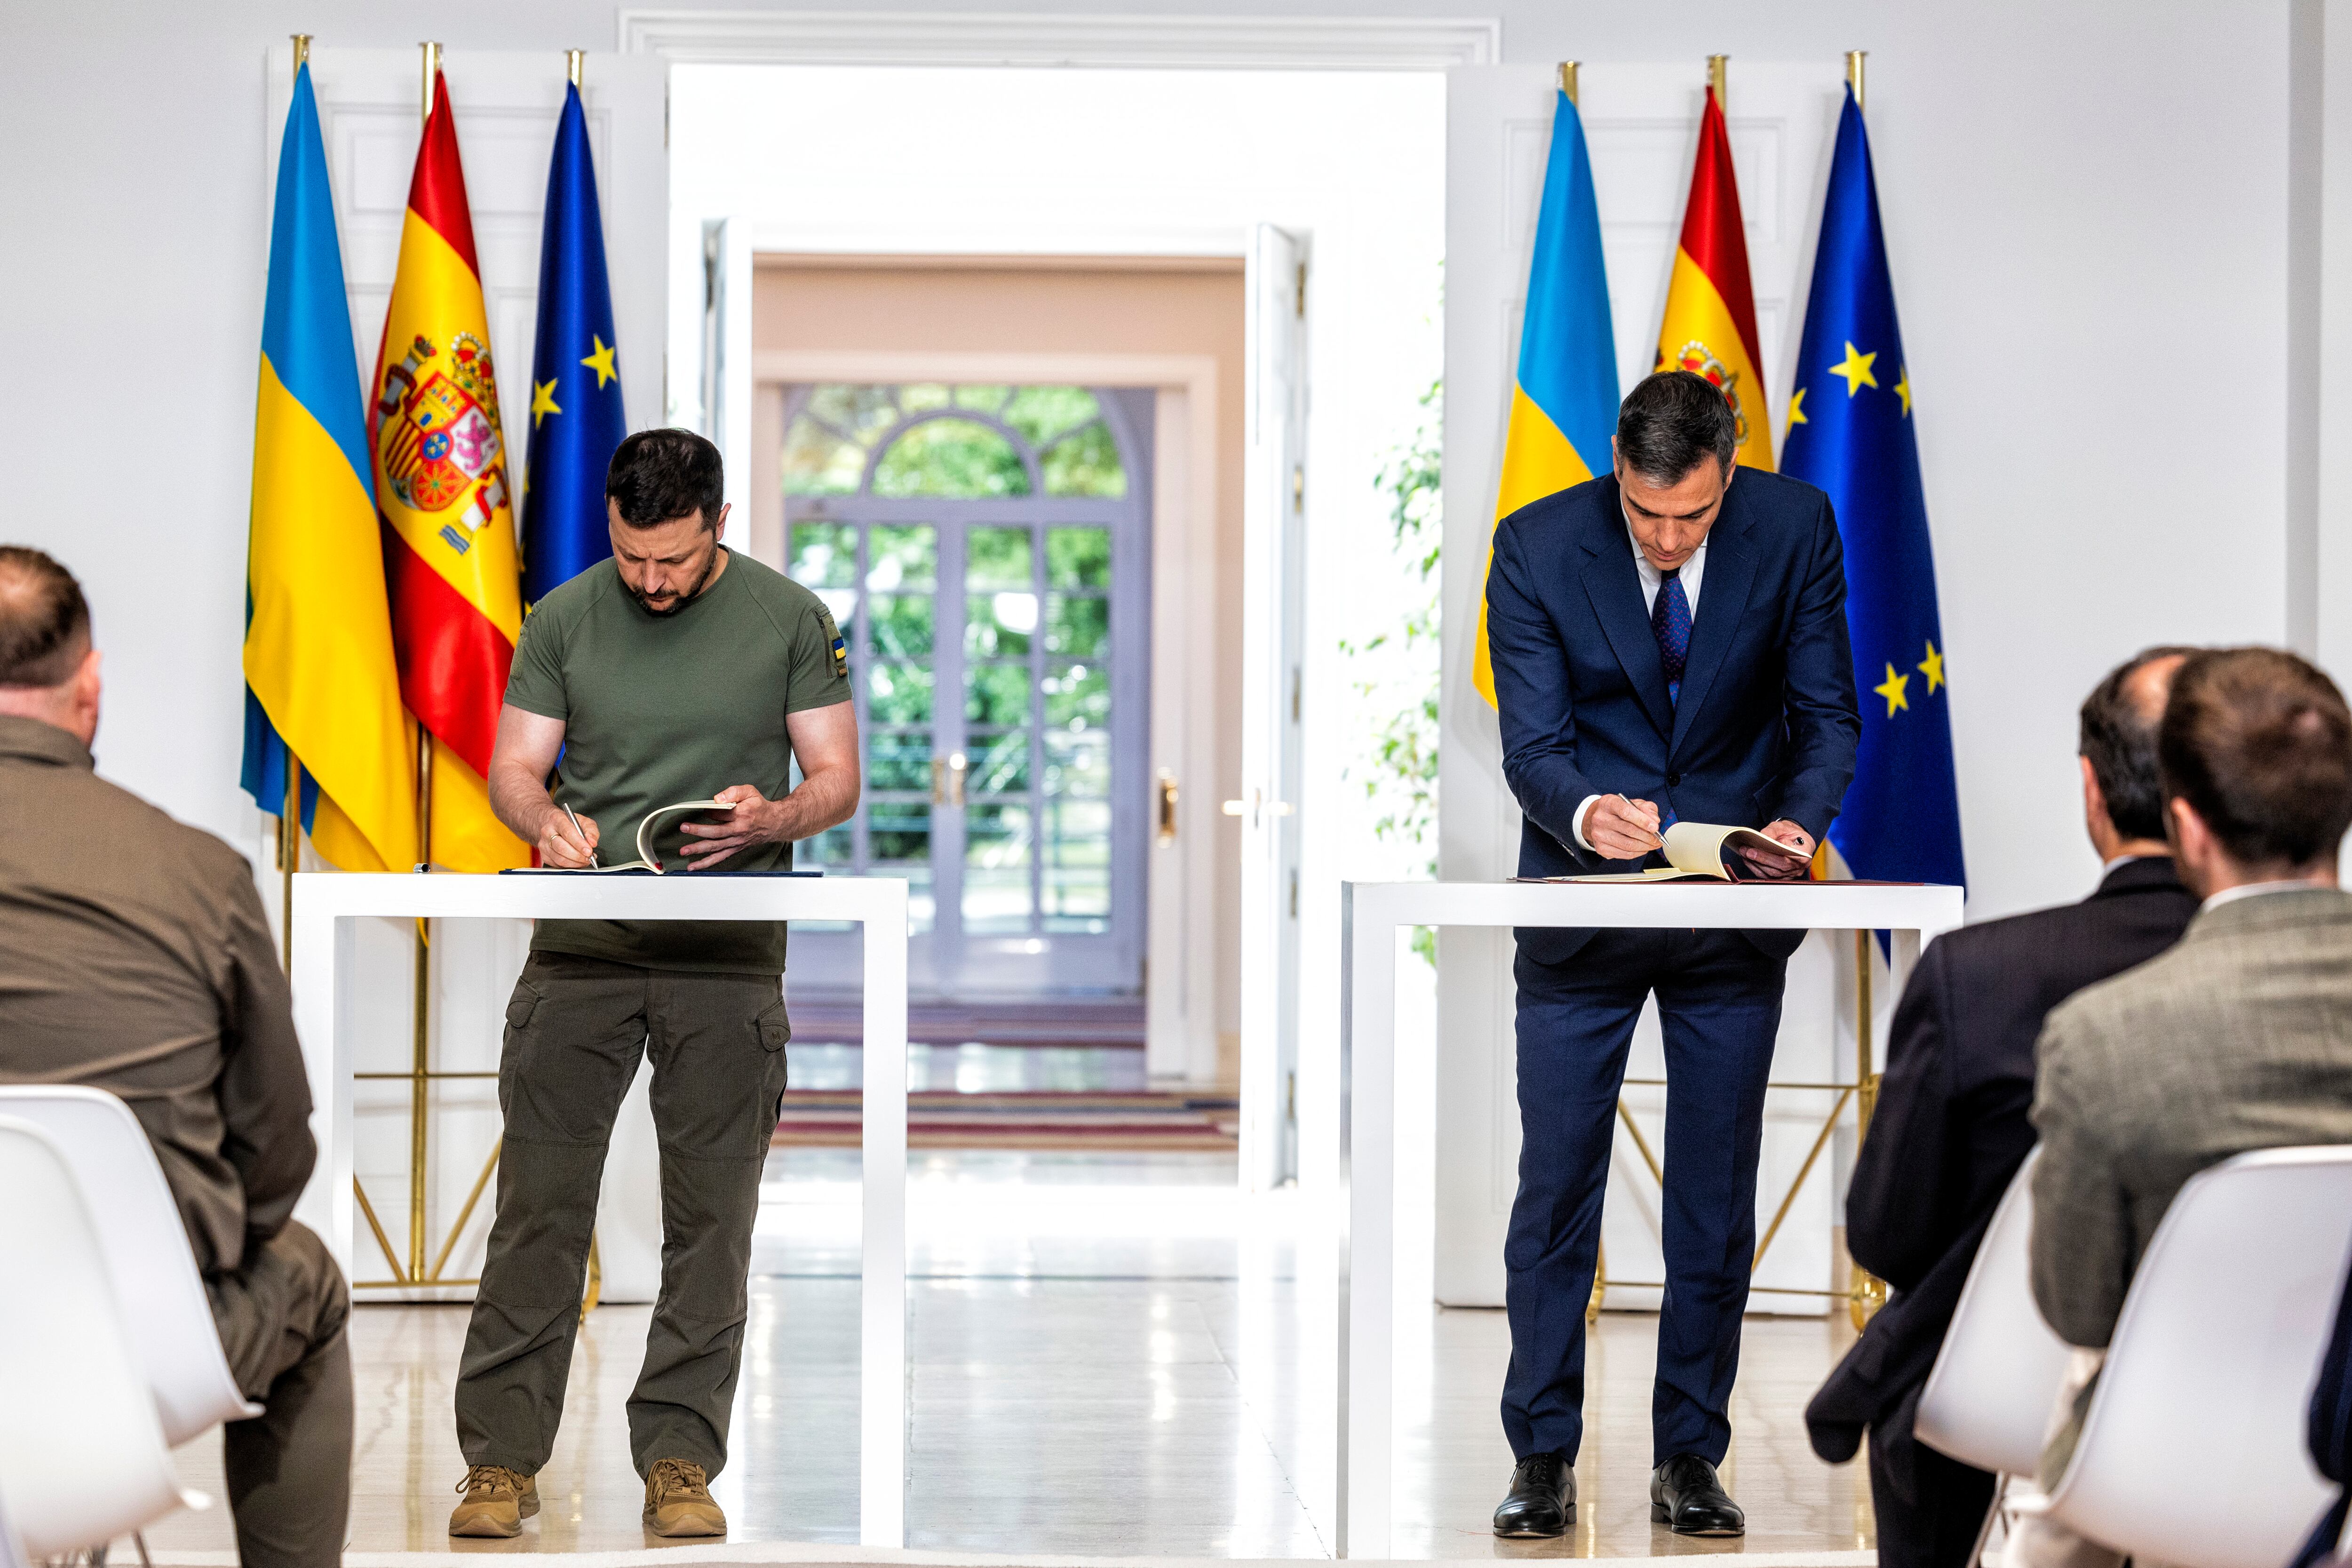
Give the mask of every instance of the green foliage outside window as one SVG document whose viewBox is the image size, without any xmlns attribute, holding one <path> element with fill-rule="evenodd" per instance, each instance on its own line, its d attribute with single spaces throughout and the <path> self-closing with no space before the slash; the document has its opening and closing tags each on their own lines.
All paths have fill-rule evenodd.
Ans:
<svg viewBox="0 0 2352 1568">
<path fill-rule="evenodd" d="M 1419 401 L 1423 413 L 1411 437 L 1392 451 L 1374 481 L 1388 502 L 1394 552 L 1416 589 L 1399 630 L 1380 634 L 1360 644 L 1341 641 L 1341 652 L 1351 656 L 1396 644 L 1427 677 L 1399 703 L 1392 700 L 1373 731 L 1369 765 L 1361 770 L 1364 794 L 1380 807 L 1373 829 L 1383 839 L 1423 846 L 1429 851 L 1425 871 L 1436 872 L 1439 721 L 1440 617 L 1438 571 L 1441 554 L 1443 383 L 1434 380 Z M 1434 928 L 1416 927 L 1412 949 L 1434 963 Z M 1359 695 L 1379 697 L 1383 689 L 1371 681 L 1359 681 Z"/>
</svg>

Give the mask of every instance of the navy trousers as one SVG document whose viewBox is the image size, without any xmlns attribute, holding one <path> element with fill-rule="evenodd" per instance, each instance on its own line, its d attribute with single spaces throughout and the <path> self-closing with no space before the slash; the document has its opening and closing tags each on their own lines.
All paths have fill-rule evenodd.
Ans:
<svg viewBox="0 0 2352 1568">
<path fill-rule="evenodd" d="M 1736 1373 L 1755 1236 L 1755 1193 L 1765 1086 L 1780 1015 L 1786 965 L 1733 931 L 1602 929 L 1562 964 L 1517 956 L 1517 1058 L 1523 1138 L 1519 1184 L 1506 1244 L 1507 1304 L 1513 1349 L 1500 1409 L 1515 1457 L 1558 1451 L 1574 1461 L 1582 1439 L 1586 1310 L 1593 1280 L 1618 1100 L 1632 1037 L 1646 996 L 1658 997 L 1668 1079 L 1662 1227 L 1665 1273 L 1653 1405 L 1654 1464 L 1686 1452 L 1720 1464 L 1729 1446 L 1727 1405 Z"/>
</svg>

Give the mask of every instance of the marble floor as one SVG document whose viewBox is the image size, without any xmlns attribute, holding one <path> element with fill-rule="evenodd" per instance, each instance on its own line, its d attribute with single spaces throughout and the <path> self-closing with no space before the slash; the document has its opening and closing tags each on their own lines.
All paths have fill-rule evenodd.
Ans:
<svg viewBox="0 0 2352 1568">
<path fill-rule="evenodd" d="M 1322 1232 L 1293 1190 L 1244 1200 L 1229 1155 L 928 1152 L 910 1167 L 909 1546 L 954 1552 L 1271 1558 L 1331 1555 L 1334 1300 L 1309 1238 Z M 1727 1478 L 1751 1521 L 1745 1541 L 1685 1541 L 1649 1521 L 1646 1491 L 1654 1317 L 1606 1312 L 1595 1335 L 1576 1527 L 1556 1542 L 1497 1542 L 1486 1527 L 1511 1466 L 1495 1409 L 1509 1346 L 1501 1312 L 1428 1310 L 1404 1321 L 1395 1553 L 1418 1558 L 1855 1552 L 1874 1545 L 1865 1478 L 1857 1466 L 1824 1467 L 1806 1447 L 1801 1407 L 1852 1338 L 1841 1317 L 1748 1319 Z M 644 1306 L 604 1305 L 590 1316 L 577 1350 L 562 1435 L 540 1482 L 545 1509 L 518 1541 L 451 1542 L 444 1529 L 464 1468 L 452 1429 L 451 1392 L 467 1309 L 369 1304 L 352 1315 L 358 1420 L 351 1548 L 355 1552 L 570 1552 L 645 1548 L 623 1414 L 649 1312 Z M 856 1539 L 857 1184 L 855 1150 L 789 1150 L 771 1158 L 755 1251 L 747 1355 L 734 1406 L 731 1463 L 713 1483 L 737 1542 L 854 1543 Z M 1009 1076 L 1052 1076 L 1055 1087 L 1111 1087 L 1124 1065 L 940 1055 L 938 1079 L 994 1089 Z M 232 1544 L 225 1510 L 175 1515 L 147 1533 L 159 1552 L 219 1551 Z M 217 1436 L 181 1451 L 184 1484 L 221 1495 Z M 853 1062 L 822 1075 L 855 1082 Z"/>
</svg>

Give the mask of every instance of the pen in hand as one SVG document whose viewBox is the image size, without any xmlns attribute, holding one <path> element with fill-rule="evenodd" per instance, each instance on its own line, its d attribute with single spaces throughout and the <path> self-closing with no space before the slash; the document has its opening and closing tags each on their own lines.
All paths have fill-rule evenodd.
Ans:
<svg viewBox="0 0 2352 1568">
<path fill-rule="evenodd" d="M 583 843 L 586 842 L 584 831 L 576 815 L 567 803 L 562 807 L 573 828 Z M 589 863 L 591 868 L 596 868 L 600 862 L 595 849 L 592 847 L 589 850 Z"/>
</svg>

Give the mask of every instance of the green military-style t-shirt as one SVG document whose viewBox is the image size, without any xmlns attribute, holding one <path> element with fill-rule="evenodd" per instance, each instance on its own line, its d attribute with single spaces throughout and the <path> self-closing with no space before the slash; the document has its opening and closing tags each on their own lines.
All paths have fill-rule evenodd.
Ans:
<svg viewBox="0 0 2352 1568">
<path fill-rule="evenodd" d="M 625 591 L 614 561 L 606 559 L 544 596 L 525 621 L 504 700 L 518 708 L 566 722 L 555 799 L 598 824 L 600 860 L 606 865 L 635 859 L 639 821 L 648 811 L 749 784 L 771 800 L 786 794 L 792 759 L 786 715 L 850 700 L 851 692 L 834 618 L 814 594 L 765 565 L 731 552 L 715 582 L 670 616 L 650 615 Z M 531 948 L 678 972 L 782 973 L 786 955 L 783 922 L 542 921 Z M 781 870 L 791 866 L 790 845 L 740 849 L 719 870 Z M 670 818 L 654 846 L 665 867 L 677 872 L 684 836 Z"/>
</svg>

